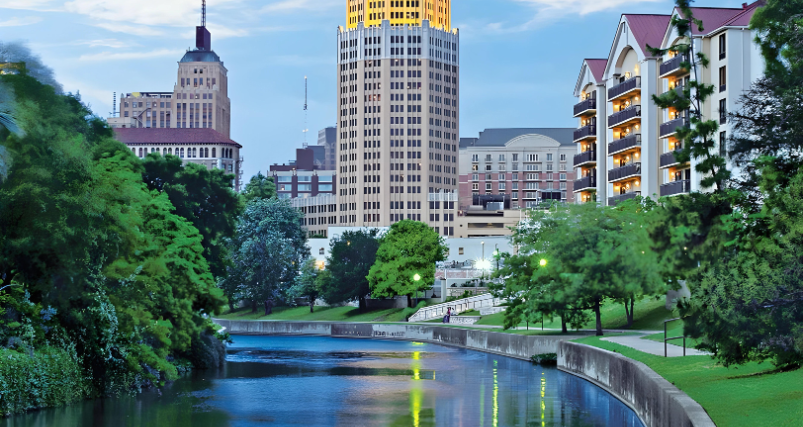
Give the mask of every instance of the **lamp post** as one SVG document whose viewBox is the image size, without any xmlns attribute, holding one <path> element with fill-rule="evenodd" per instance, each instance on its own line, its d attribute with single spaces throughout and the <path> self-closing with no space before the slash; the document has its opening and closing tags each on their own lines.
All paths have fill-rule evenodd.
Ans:
<svg viewBox="0 0 803 427">
<path fill-rule="evenodd" d="M 496 260 L 496 270 L 500 269 L 499 268 L 499 257 L 498 244 L 495 244 L 495 249 L 493 254 Z"/>
</svg>

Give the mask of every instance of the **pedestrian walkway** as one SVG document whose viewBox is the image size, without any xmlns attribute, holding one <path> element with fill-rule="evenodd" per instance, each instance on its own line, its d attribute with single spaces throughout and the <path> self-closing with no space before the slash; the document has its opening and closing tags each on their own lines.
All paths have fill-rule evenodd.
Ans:
<svg viewBox="0 0 803 427">
<path fill-rule="evenodd" d="M 660 356 L 664 356 L 664 343 L 661 342 L 644 339 L 644 335 L 627 335 L 625 336 L 612 336 L 601 338 L 601 340 L 611 342 L 635 349 L 646 353 Z M 683 356 L 683 347 L 673 344 L 667 344 L 667 357 L 679 357 Z M 709 353 L 686 347 L 686 356 L 709 355 Z"/>
</svg>

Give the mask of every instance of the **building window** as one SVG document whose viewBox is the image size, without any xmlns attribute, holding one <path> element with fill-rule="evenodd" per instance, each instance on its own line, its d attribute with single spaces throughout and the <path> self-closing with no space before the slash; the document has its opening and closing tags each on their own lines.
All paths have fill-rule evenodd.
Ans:
<svg viewBox="0 0 803 427">
<path fill-rule="evenodd" d="M 723 93 L 726 89 L 726 68 L 727 67 L 723 66 L 719 68 L 719 91 Z"/>
<path fill-rule="evenodd" d="M 519 194 L 518 191 L 513 191 L 512 194 L 512 199 L 514 199 L 514 200 L 519 198 Z"/>
<path fill-rule="evenodd" d="M 512 179 L 513 181 L 517 181 L 519 179 L 518 174 L 519 173 L 513 173 L 512 175 Z"/>
<path fill-rule="evenodd" d="M 727 157 L 727 145 L 726 132 L 722 130 L 719 135 L 720 152 L 720 156 L 724 158 Z"/>
<path fill-rule="evenodd" d="M 479 179 L 479 175 L 477 174 L 472 174 L 472 181 L 478 181 Z"/>
<path fill-rule="evenodd" d="M 518 185 L 519 183 L 514 181 L 513 183 L 512 181 L 512 190 L 518 190 Z"/>
<path fill-rule="evenodd" d="M 474 191 L 478 191 L 479 189 L 479 184 L 477 183 L 473 183 L 472 186 L 472 190 Z"/>
<path fill-rule="evenodd" d="M 726 58 L 726 34 L 722 34 L 719 38 L 719 58 L 722 59 Z"/>
<path fill-rule="evenodd" d="M 472 157 L 472 161 L 474 162 L 478 162 L 479 160 L 478 154 L 473 154 Z"/>
<path fill-rule="evenodd" d="M 512 160 L 514 161 L 518 161 L 518 155 L 519 154 L 515 153 L 513 154 L 512 155 Z"/>
<path fill-rule="evenodd" d="M 560 173 L 560 179 L 561 181 L 565 181 L 567 178 L 567 174 L 565 173 Z"/>
<path fill-rule="evenodd" d="M 560 163 L 560 171 L 564 171 L 568 170 L 565 168 L 567 167 L 566 163 Z"/>
<path fill-rule="evenodd" d="M 463 247 L 459 247 L 458 253 L 460 254 L 458 255 L 464 255 L 464 249 Z"/>
<path fill-rule="evenodd" d="M 488 182 L 487 182 L 485 186 L 485 190 L 488 191 L 492 191 L 492 183 Z"/>
<path fill-rule="evenodd" d="M 505 154 L 499 154 L 498 160 L 501 162 L 504 162 L 505 160 Z"/>
<path fill-rule="evenodd" d="M 720 124 L 725 124 L 727 121 L 727 114 L 726 99 L 724 98 L 719 101 L 719 108 Z"/>
<path fill-rule="evenodd" d="M 506 179 L 505 176 L 505 174 L 501 173 L 499 174 L 498 175 L 498 180 L 503 181 Z"/>
<path fill-rule="evenodd" d="M 538 154 L 527 154 L 527 162 L 537 162 L 538 160 Z"/>
<path fill-rule="evenodd" d="M 552 161 L 553 159 L 553 155 L 550 153 L 548 153 L 547 156 L 547 161 Z"/>
<path fill-rule="evenodd" d="M 560 154 L 560 161 L 566 161 L 566 154 Z"/>
<path fill-rule="evenodd" d="M 506 190 L 506 183 L 504 182 L 500 182 L 498 186 L 500 191 L 502 191 Z"/>
</svg>

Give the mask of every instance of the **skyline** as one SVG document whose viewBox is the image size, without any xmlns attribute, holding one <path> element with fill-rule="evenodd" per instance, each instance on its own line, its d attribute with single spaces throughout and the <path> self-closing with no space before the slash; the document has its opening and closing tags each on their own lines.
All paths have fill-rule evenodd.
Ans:
<svg viewBox="0 0 803 427">
<path fill-rule="evenodd" d="M 552 6 L 545 0 L 503 0 L 490 7 L 478 0 L 466 0 L 453 3 L 453 26 L 461 31 L 461 137 L 473 137 L 486 128 L 511 127 L 576 127 L 576 120 L 571 117 L 572 91 L 583 59 L 607 56 L 613 36 L 602 38 L 597 34 L 611 31 L 622 13 L 669 14 L 672 9 L 672 1 L 572 0 Z M 271 164 L 288 162 L 304 141 L 304 76 L 309 76 L 308 144 L 315 145 L 318 130 L 337 124 L 336 28 L 346 23 L 345 2 L 338 0 L 275 1 L 264 5 L 252 0 L 214 0 L 207 3 L 212 45 L 230 71 L 230 97 L 232 101 L 232 139 L 243 145 L 245 180 L 259 171 L 265 173 Z M 194 40 L 194 27 L 200 22 L 200 0 L 153 1 L 147 8 L 126 4 L 112 4 L 111 0 L 4 0 L 0 5 L 0 41 L 23 41 L 51 67 L 67 92 L 79 92 L 97 115 L 108 118 L 112 108 L 112 93 L 146 91 L 173 91 L 176 63 Z M 709 7 L 741 7 L 741 2 L 714 0 L 696 5 Z"/>
</svg>

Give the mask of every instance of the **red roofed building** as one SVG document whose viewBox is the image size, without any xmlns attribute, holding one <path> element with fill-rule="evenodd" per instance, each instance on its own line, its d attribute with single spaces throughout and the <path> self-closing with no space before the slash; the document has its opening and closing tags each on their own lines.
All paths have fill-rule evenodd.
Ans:
<svg viewBox="0 0 803 427">
<path fill-rule="evenodd" d="M 118 140 L 127 145 L 137 157 L 143 158 L 149 153 L 158 153 L 162 155 L 174 155 L 181 158 L 185 162 L 190 162 L 203 165 L 210 169 L 221 169 L 235 176 L 234 189 L 240 192 L 242 177 L 242 160 L 240 156 L 241 145 L 210 128 L 115 128 L 114 131 Z"/>
<path fill-rule="evenodd" d="M 712 63 L 704 70 L 698 63 L 692 73 L 680 67 L 685 58 L 671 56 L 655 57 L 649 48 L 668 48 L 678 43 L 685 43 L 669 25 L 673 15 L 678 15 L 680 10 L 674 9 L 670 15 L 622 14 L 608 57 L 604 59 L 585 59 L 573 93 L 578 101 L 572 112 L 579 123 L 573 139 L 579 147 L 573 163 L 578 179 L 573 186 L 577 202 L 596 200 L 610 205 L 639 195 L 655 197 L 683 194 L 699 190 L 702 177 L 695 169 L 695 160 L 687 164 L 676 163 L 673 152 L 683 147 L 676 137 L 676 129 L 688 123 L 688 112 L 657 108 L 651 97 L 673 90 L 681 90 L 693 77 L 718 89 L 703 107 L 703 119 L 720 121 L 719 150 L 723 152 L 728 133 L 727 112 L 738 109 L 739 96 L 756 80 L 763 75 L 764 65 L 758 46 L 753 41 L 755 35 L 748 27 L 752 14 L 765 3 L 760 1 L 738 8 L 692 8 L 695 18 L 703 21 L 703 30 L 694 25 L 692 34 L 695 52 L 704 52 Z"/>
</svg>

